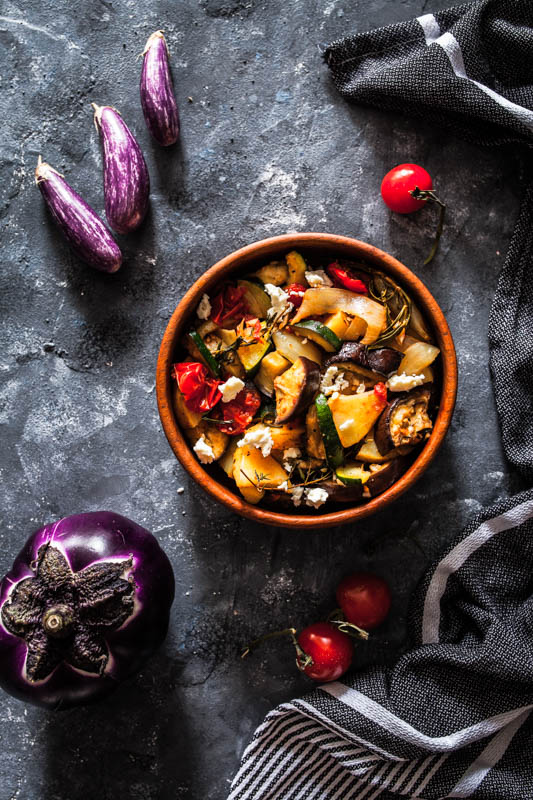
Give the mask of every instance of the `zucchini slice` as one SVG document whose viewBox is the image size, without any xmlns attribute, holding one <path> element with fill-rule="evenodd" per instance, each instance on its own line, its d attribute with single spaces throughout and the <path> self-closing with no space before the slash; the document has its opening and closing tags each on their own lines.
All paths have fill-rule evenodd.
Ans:
<svg viewBox="0 0 533 800">
<path fill-rule="evenodd" d="M 277 261 L 273 261 L 262 267 L 256 271 L 255 276 L 261 280 L 263 284 L 271 284 L 277 286 L 281 286 L 287 283 L 288 279 L 288 269 L 285 262 Z"/>
<path fill-rule="evenodd" d="M 305 261 L 301 254 L 296 251 L 291 251 L 285 256 L 289 274 L 289 282 L 307 286 L 307 282 L 305 276 L 307 270 L 307 266 Z"/>
<path fill-rule="evenodd" d="M 208 348 L 198 332 L 193 330 L 189 332 L 188 336 L 189 338 L 188 349 L 192 356 L 196 358 L 207 366 L 216 378 L 220 378 L 221 374 L 219 365 L 215 358 Z"/>
<path fill-rule="evenodd" d="M 315 401 L 318 423 L 320 430 L 323 439 L 327 462 L 332 468 L 336 468 L 342 464 L 344 458 L 342 445 L 334 423 L 332 414 L 325 395 L 320 394 Z"/>
<path fill-rule="evenodd" d="M 370 472 L 363 469 L 359 464 L 353 463 L 348 463 L 336 469 L 336 477 L 346 485 L 365 484 L 371 476 Z"/>
<path fill-rule="evenodd" d="M 237 351 L 239 358 L 245 370 L 247 377 L 251 378 L 258 372 L 263 358 L 272 349 L 272 342 L 269 336 L 268 338 L 261 338 L 257 343 L 242 345 Z"/>
<path fill-rule="evenodd" d="M 237 285 L 245 290 L 244 299 L 250 313 L 262 320 L 267 317 L 267 313 L 271 305 L 271 300 L 263 288 L 256 283 L 250 280 L 238 280 Z"/>
<path fill-rule="evenodd" d="M 303 320 L 292 328 L 295 332 L 305 337 L 318 344 L 329 353 L 341 350 L 342 342 L 333 330 L 332 330 L 321 322 L 316 320 L 308 319 L 310 320 Z"/>
</svg>

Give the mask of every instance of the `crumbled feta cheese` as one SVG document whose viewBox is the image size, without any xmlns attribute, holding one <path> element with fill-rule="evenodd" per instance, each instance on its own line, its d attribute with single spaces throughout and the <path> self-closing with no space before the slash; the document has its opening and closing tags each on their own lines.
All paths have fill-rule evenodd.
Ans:
<svg viewBox="0 0 533 800">
<path fill-rule="evenodd" d="M 324 270 L 318 270 L 314 271 L 309 271 L 305 272 L 305 278 L 310 287 L 315 288 L 326 286 L 333 286 L 332 282 Z"/>
<path fill-rule="evenodd" d="M 211 447 L 206 440 L 203 434 L 197 441 L 194 446 L 193 449 L 201 463 L 205 463 L 205 464 L 213 462 L 215 459 L 214 453 Z"/>
<path fill-rule="evenodd" d="M 339 430 L 343 431 L 349 428 L 353 423 L 353 419 L 346 419 L 344 422 L 339 425 Z"/>
<path fill-rule="evenodd" d="M 386 384 L 387 388 L 391 391 L 401 392 L 409 390 L 423 384 L 425 379 L 423 375 L 408 375 L 404 373 L 399 375 L 397 374 L 390 377 Z"/>
<path fill-rule="evenodd" d="M 357 394 L 361 394 L 365 392 L 365 386 L 364 382 L 361 382 L 357 388 L 356 392 Z"/>
<path fill-rule="evenodd" d="M 203 294 L 202 298 L 198 306 L 196 312 L 199 319 L 205 320 L 209 319 L 211 312 L 211 306 L 208 294 Z"/>
<path fill-rule="evenodd" d="M 300 448 L 292 447 L 285 450 L 284 449 L 283 455 L 283 459 L 293 459 L 298 458 L 301 454 Z"/>
<path fill-rule="evenodd" d="M 292 497 L 293 505 L 297 506 L 301 505 L 302 499 L 304 492 L 304 486 L 296 486 L 289 490 Z"/>
<path fill-rule="evenodd" d="M 222 402 L 227 403 L 233 400 L 240 392 L 244 387 L 244 382 L 236 376 L 232 376 L 227 379 L 225 383 L 221 384 L 218 388 L 222 395 Z"/>
<path fill-rule="evenodd" d="M 306 489 L 305 494 L 306 497 L 305 501 L 306 505 L 311 506 L 317 508 L 326 502 L 329 496 L 327 491 L 320 487 L 314 487 L 310 489 Z"/>
<path fill-rule="evenodd" d="M 261 450 L 262 455 L 265 457 L 269 456 L 273 446 L 273 442 L 271 432 L 269 428 L 265 426 L 258 426 L 257 428 L 247 431 L 244 437 L 238 441 L 237 446 L 242 447 L 248 445 L 255 447 Z"/>
<path fill-rule="evenodd" d="M 332 365 L 326 371 L 322 377 L 320 389 L 323 394 L 327 396 L 332 395 L 340 392 L 345 388 L 349 386 L 349 382 L 345 380 L 342 373 L 339 374 L 338 366 Z"/>
<path fill-rule="evenodd" d="M 277 314 L 284 311 L 293 305 L 289 301 L 289 296 L 281 287 L 270 284 L 265 284 L 264 288 L 271 299 L 271 309 L 268 310 L 273 314 Z"/>
<path fill-rule="evenodd" d="M 276 487 L 279 490 L 284 491 L 288 491 L 289 489 L 287 480 L 284 481 Z"/>
</svg>

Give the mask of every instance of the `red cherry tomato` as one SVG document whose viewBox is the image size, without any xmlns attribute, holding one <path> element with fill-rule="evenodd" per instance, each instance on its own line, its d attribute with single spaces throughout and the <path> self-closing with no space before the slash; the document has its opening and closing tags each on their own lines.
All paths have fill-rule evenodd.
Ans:
<svg viewBox="0 0 533 800">
<path fill-rule="evenodd" d="M 250 424 L 261 404 L 261 397 L 258 391 L 253 385 L 247 384 L 235 398 L 227 403 L 222 403 L 219 407 L 222 417 L 221 423 L 218 426 L 221 431 L 231 435 L 239 434 L 243 433 Z"/>
<path fill-rule="evenodd" d="M 394 212 L 405 214 L 413 212 L 424 206 L 427 200 L 417 200 L 409 193 L 417 188 L 425 191 L 434 189 L 431 177 L 427 171 L 421 167 L 414 164 L 402 164 L 395 167 L 386 174 L 381 185 L 381 195 L 386 205 Z"/>
<path fill-rule="evenodd" d="M 218 388 L 221 382 L 211 377 L 206 367 L 199 362 L 181 362 L 173 365 L 174 374 L 186 405 L 190 410 L 200 413 L 209 411 L 217 405 L 222 397 L 221 393 Z"/>
<path fill-rule="evenodd" d="M 381 624 L 388 614 L 391 603 L 390 591 L 386 582 L 378 576 L 367 573 L 355 573 L 343 579 L 339 585 L 336 593 L 337 601 L 344 614 L 345 620 L 365 630 L 370 630 Z"/>
<path fill-rule="evenodd" d="M 248 309 L 244 299 L 245 289 L 228 285 L 212 299 L 210 319 L 222 328 L 230 328 L 247 313 Z"/>
<path fill-rule="evenodd" d="M 386 385 L 382 382 L 378 382 L 374 387 L 374 393 L 380 405 L 386 405 L 388 397 Z"/>
<path fill-rule="evenodd" d="M 334 626 L 326 622 L 317 622 L 302 630 L 297 639 L 298 643 L 305 653 L 312 658 L 313 663 L 303 669 L 304 673 L 313 680 L 324 682 L 336 680 L 347 671 L 351 664 L 353 655 L 353 645 L 350 637 L 340 631 Z M 297 662 L 301 664 L 300 656 Z"/>
<path fill-rule="evenodd" d="M 306 287 L 302 285 L 297 283 L 293 283 L 288 286 L 287 291 L 289 301 L 295 308 L 299 308 L 303 300 L 303 296 L 306 290 Z"/>
</svg>

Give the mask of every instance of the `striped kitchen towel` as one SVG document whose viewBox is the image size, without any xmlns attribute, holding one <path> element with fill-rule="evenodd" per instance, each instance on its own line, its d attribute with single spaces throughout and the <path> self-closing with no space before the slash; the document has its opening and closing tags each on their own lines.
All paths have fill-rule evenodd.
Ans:
<svg viewBox="0 0 533 800">
<path fill-rule="evenodd" d="M 410 632 L 415 644 L 392 669 L 375 668 L 322 687 L 271 712 L 255 734 L 232 785 L 229 800 L 380 800 L 404 797 L 436 800 L 471 797 L 477 800 L 533 800 L 533 493 L 533 489 L 481 513 L 429 573 L 415 600 Z M 421 117 L 451 129 L 478 144 L 520 146 L 528 185 L 494 299 L 489 330 L 492 376 L 506 457 L 528 480 L 533 477 L 533 170 L 530 149 L 533 142 L 533 0 L 480 0 L 411 21 L 339 40 L 326 49 L 325 58 L 337 87 L 346 99 Z"/>
</svg>

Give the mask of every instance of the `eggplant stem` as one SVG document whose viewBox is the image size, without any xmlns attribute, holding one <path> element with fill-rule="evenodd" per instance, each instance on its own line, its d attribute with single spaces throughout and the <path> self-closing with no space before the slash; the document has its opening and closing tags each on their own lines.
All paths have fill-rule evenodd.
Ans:
<svg viewBox="0 0 533 800">
<path fill-rule="evenodd" d="M 433 259 L 437 252 L 444 225 L 446 206 L 438 197 L 433 190 L 421 190 L 417 187 L 409 193 L 414 199 L 427 201 L 429 200 L 439 205 L 439 220 L 431 250 L 424 262 L 424 266 L 428 265 Z"/>
</svg>

